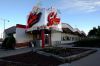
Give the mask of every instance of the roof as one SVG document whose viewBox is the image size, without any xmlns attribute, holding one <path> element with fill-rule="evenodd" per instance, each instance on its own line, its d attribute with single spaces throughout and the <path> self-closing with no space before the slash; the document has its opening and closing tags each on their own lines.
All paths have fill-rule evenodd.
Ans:
<svg viewBox="0 0 100 66">
<path fill-rule="evenodd" d="M 7 34 L 16 33 L 16 26 L 13 26 L 7 29 L 6 28 L 4 32 Z"/>
<path fill-rule="evenodd" d="M 70 26 L 70 25 L 66 23 L 62 23 L 62 26 L 63 32 L 76 34 L 77 35 L 82 35 L 86 36 L 85 32 L 84 31 L 80 31 L 78 28 L 74 28 Z"/>
<path fill-rule="evenodd" d="M 62 28 L 67 28 L 70 29 L 73 33 L 74 31 L 74 30 L 70 25 L 66 23 L 62 23 Z"/>
</svg>

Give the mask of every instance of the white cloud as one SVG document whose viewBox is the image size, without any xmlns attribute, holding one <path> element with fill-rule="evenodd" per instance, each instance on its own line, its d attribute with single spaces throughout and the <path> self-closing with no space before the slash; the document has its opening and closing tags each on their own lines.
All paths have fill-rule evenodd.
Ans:
<svg viewBox="0 0 100 66">
<path fill-rule="evenodd" d="M 54 6 L 60 9 L 66 10 L 77 11 L 88 12 L 92 12 L 99 11 L 100 9 L 100 0 L 59 0 L 57 3 L 56 1 Z"/>
</svg>

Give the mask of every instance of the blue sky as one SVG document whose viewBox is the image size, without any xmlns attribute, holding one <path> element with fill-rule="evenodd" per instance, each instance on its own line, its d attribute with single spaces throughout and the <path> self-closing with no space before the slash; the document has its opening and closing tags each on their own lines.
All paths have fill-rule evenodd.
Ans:
<svg viewBox="0 0 100 66">
<path fill-rule="evenodd" d="M 43 7 L 48 8 L 52 6 L 59 9 L 61 13 L 60 15 L 61 19 L 62 22 L 70 24 L 71 26 L 75 28 L 79 28 L 81 30 L 85 31 L 87 34 L 89 30 L 93 28 L 91 27 L 98 27 L 96 26 L 100 25 L 100 0 L 40 0 L 41 2 L 41 7 Z M 32 9 L 32 8 L 35 4 L 36 6 L 37 0 L 0 0 L 0 36 L 1 38 L 1 34 L 4 28 L 3 23 L 3 20 L 1 19 L 6 19 L 6 23 L 5 26 L 6 26 L 5 28 L 7 28 L 17 24 L 26 24 L 26 22 L 27 16 Z M 11 22 L 7 22 L 8 19 Z"/>
</svg>

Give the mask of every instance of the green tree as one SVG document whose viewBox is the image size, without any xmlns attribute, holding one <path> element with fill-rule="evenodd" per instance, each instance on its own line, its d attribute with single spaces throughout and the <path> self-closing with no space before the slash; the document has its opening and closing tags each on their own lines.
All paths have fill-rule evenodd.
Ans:
<svg viewBox="0 0 100 66">
<path fill-rule="evenodd" d="M 98 26 L 97 35 L 99 38 L 100 36 L 100 26 Z"/>
<path fill-rule="evenodd" d="M 97 28 L 95 27 L 93 27 L 93 29 L 89 31 L 88 36 L 96 36 L 97 32 Z"/>
<path fill-rule="evenodd" d="M 2 48 L 5 49 L 14 49 L 15 47 L 16 41 L 14 37 L 13 36 L 13 35 L 8 36 L 10 37 L 5 38 L 2 44 Z"/>
<path fill-rule="evenodd" d="M 88 36 L 100 37 L 100 26 L 97 27 L 99 28 L 93 27 L 94 28 L 89 31 Z"/>
</svg>

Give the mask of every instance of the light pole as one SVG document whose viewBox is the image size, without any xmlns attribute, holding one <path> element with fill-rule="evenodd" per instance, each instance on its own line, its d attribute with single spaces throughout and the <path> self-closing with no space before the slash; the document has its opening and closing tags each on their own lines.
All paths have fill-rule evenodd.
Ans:
<svg viewBox="0 0 100 66">
<path fill-rule="evenodd" d="M 9 22 L 9 20 L 1 18 L 1 19 L 4 23 L 4 31 L 5 29 L 5 23 L 6 21 Z"/>
<path fill-rule="evenodd" d="M 1 19 L 4 23 L 3 26 L 4 24 L 3 36 L 4 39 L 5 37 L 4 38 L 5 30 L 5 23 L 6 21 L 9 22 L 9 20 L 1 18 L 0 21 Z"/>
<path fill-rule="evenodd" d="M 4 32 L 5 30 L 5 18 L 4 20 Z"/>
</svg>

